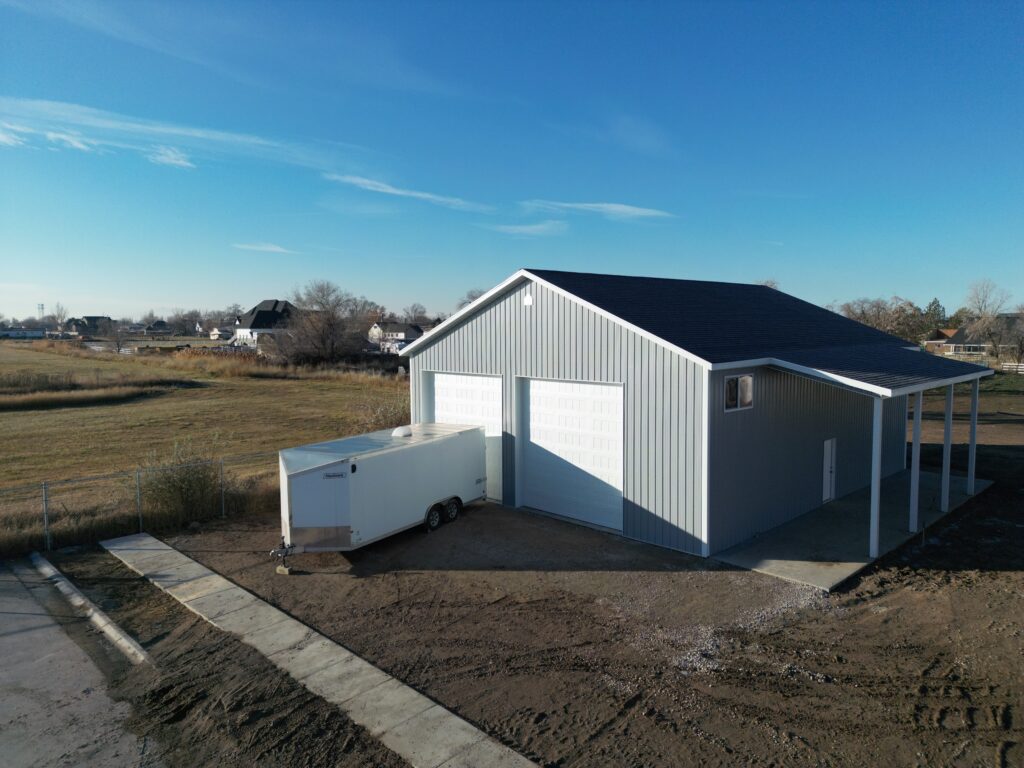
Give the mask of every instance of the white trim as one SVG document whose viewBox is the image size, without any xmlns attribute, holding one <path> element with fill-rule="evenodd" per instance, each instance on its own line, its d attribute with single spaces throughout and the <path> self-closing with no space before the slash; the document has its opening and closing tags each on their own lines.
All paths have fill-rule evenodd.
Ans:
<svg viewBox="0 0 1024 768">
<path fill-rule="evenodd" d="M 894 389 L 877 386 L 825 371 L 797 364 L 777 358 L 767 357 L 755 359 L 712 364 L 710 370 L 715 371 L 770 365 L 800 373 L 811 377 L 846 386 L 877 396 L 889 398 L 963 382 L 981 378 L 995 373 L 991 368 L 946 379 L 936 380 Z"/>
<path fill-rule="evenodd" d="M 911 533 L 916 533 L 919 529 L 919 498 L 920 476 L 921 436 L 923 393 L 919 391 L 915 395 L 914 416 L 912 434 L 912 449 L 909 508 L 909 529 Z"/>
<path fill-rule="evenodd" d="M 880 545 L 880 503 L 882 446 L 883 402 L 882 398 L 873 398 L 872 427 L 872 448 L 870 498 L 869 551 L 869 558 L 874 559 L 879 557 Z"/>
<path fill-rule="evenodd" d="M 530 279 L 556 293 L 570 299 L 578 304 L 656 344 L 676 353 L 693 362 L 705 368 L 709 368 L 713 365 L 708 361 L 654 334 L 628 322 L 617 316 L 533 274 L 526 270 L 522 270 Z"/>
<path fill-rule="evenodd" d="M 490 301 L 511 285 L 528 276 L 526 270 L 520 269 L 490 290 L 483 294 L 478 298 L 449 317 L 440 324 L 413 341 L 399 352 L 399 356 L 407 356 L 422 344 L 431 339 L 438 338 L 443 332 L 457 324 L 464 317 Z"/>
<path fill-rule="evenodd" d="M 710 362 L 679 347 L 652 333 L 632 324 L 613 314 L 543 279 L 524 269 L 521 269 L 467 306 L 457 312 L 433 329 L 406 346 L 399 354 L 405 356 L 414 351 L 423 343 L 459 323 L 463 317 L 478 309 L 521 279 L 527 279 L 552 291 L 664 348 L 676 353 L 705 368 L 711 368 Z"/>
<path fill-rule="evenodd" d="M 700 505 L 702 542 L 701 549 L 702 556 L 710 557 L 709 513 L 710 441 L 710 390 L 711 370 L 705 367 L 703 375 L 702 418 L 702 448 L 701 471 L 701 496 Z"/>
<path fill-rule="evenodd" d="M 976 458 L 977 438 L 977 429 L 979 402 L 980 380 L 975 380 L 972 385 L 969 436 L 968 474 L 967 483 L 967 494 L 973 496 L 975 493 Z"/>
<path fill-rule="evenodd" d="M 708 370 L 718 371 L 772 365 L 845 386 L 879 397 L 893 397 L 971 380 L 992 374 L 992 369 L 941 380 L 892 389 L 869 384 L 858 380 L 773 357 L 768 357 L 718 363 L 712 363 L 583 299 L 524 269 L 520 269 L 476 300 L 455 313 L 433 329 L 408 344 L 399 352 L 399 356 L 407 356 L 428 342 L 439 337 L 461 322 L 463 318 L 489 303 L 520 280 L 530 280 L 576 303 L 656 344 L 676 353 Z M 909 350 L 918 348 L 904 347 Z"/>
<path fill-rule="evenodd" d="M 940 511 L 944 514 L 949 512 L 951 451 L 952 431 L 952 421 L 954 402 L 954 394 L 953 385 L 949 384 L 946 388 L 945 397 L 943 452 L 941 481 L 940 504 Z"/>
<path fill-rule="evenodd" d="M 980 379 L 995 373 L 994 369 L 986 369 L 975 373 L 967 374 L 956 377 L 933 381 L 918 385 L 913 385 L 897 389 L 892 391 L 892 396 L 898 396 L 956 384 L 968 381 Z"/>
</svg>

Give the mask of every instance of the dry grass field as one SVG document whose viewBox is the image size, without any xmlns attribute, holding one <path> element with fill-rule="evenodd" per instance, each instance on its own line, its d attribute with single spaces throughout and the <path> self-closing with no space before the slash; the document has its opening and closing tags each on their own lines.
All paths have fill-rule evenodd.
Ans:
<svg viewBox="0 0 1024 768">
<path fill-rule="evenodd" d="M 55 547 L 138 530 L 140 506 L 149 529 L 159 530 L 158 512 L 175 506 L 157 499 L 160 474 L 143 469 L 140 489 L 136 488 L 135 469 L 173 463 L 185 456 L 213 463 L 226 456 L 224 507 L 235 511 L 266 507 L 276 494 L 276 451 L 285 447 L 388 427 L 408 421 L 408 385 L 406 380 L 367 373 L 274 368 L 236 357 L 189 355 L 150 358 L 98 353 L 58 346 L 0 342 L 0 388 L 0 445 L 4 446 L 0 474 L 0 554 L 15 554 L 46 545 L 42 516 L 42 483 L 47 480 L 50 542 Z M 220 482 L 204 486 L 216 497 L 197 503 L 185 494 L 177 505 L 221 511 Z M 164 515 L 166 525 L 189 521 L 181 512 Z M 183 475 L 175 482 L 184 489 L 197 480 Z M 87 482 L 62 482 L 97 474 L 105 477 Z M 38 381 L 39 391 L 24 391 Z M 251 453 L 261 456 L 231 460 Z"/>
<path fill-rule="evenodd" d="M 228 377 L 193 367 L 188 388 L 179 385 L 191 362 L 153 361 L 125 356 L 84 354 L 73 356 L 38 350 L 20 343 L 0 343 L 0 372 L 21 371 L 59 375 L 70 373 L 86 381 L 91 377 L 101 383 L 117 376 L 120 386 L 130 386 L 132 378 L 145 379 L 151 387 L 162 377 L 177 385 L 159 389 L 158 395 L 133 400 L 74 407 L 49 407 L 5 413 L 0 423 L 0 443 L 3 447 L 3 469 L 0 473 L 0 488 L 135 468 L 152 453 L 168 454 L 175 443 L 187 439 L 199 445 L 216 447 L 216 453 L 226 455 L 273 451 L 293 445 L 365 431 L 390 417 L 398 421 L 407 420 L 408 386 L 405 380 L 355 373 L 318 377 L 272 378 L 232 374 Z"/>
</svg>

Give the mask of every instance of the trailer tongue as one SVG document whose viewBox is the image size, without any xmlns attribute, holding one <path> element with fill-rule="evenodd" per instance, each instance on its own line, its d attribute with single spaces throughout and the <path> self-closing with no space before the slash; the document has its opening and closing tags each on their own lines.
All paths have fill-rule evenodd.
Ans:
<svg viewBox="0 0 1024 768">
<path fill-rule="evenodd" d="M 430 423 L 420 424 L 287 449 L 279 452 L 282 547 L 271 552 L 281 557 L 298 552 L 349 551 L 421 524 L 430 530 L 457 517 L 463 505 L 486 497 L 484 432 L 481 427 Z"/>
</svg>

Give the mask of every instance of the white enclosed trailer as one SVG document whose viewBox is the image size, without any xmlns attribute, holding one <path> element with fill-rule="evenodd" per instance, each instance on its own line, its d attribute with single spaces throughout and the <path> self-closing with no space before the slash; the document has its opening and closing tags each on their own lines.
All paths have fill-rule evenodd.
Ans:
<svg viewBox="0 0 1024 768">
<path fill-rule="evenodd" d="M 286 449 L 279 452 L 282 536 L 292 552 L 347 551 L 418 525 L 435 528 L 442 520 L 454 520 L 463 505 L 486 497 L 484 432 L 482 427 L 427 423 Z"/>
</svg>

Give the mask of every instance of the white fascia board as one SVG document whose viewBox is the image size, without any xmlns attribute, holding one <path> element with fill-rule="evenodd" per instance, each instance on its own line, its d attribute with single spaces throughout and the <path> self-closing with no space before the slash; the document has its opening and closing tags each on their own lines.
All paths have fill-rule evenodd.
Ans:
<svg viewBox="0 0 1024 768">
<path fill-rule="evenodd" d="M 702 439 L 700 512 L 701 516 L 701 554 L 705 557 L 710 557 L 710 495 L 709 490 L 710 466 L 710 435 L 711 431 L 710 418 L 710 366 L 703 369 L 702 416 Z"/>
<path fill-rule="evenodd" d="M 843 385 L 877 397 L 889 398 L 977 379 L 995 373 L 990 369 L 940 380 L 936 380 L 894 389 L 872 385 L 861 381 L 822 370 L 796 364 L 776 358 L 762 358 L 758 359 L 711 364 L 711 370 L 715 371 L 769 365 L 789 370 L 829 382 Z"/>
<path fill-rule="evenodd" d="M 713 371 L 738 369 L 769 365 L 793 371 L 810 377 L 853 388 L 874 396 L 887 397 L 892 396 L 892 390 L 880 387 L 818 369 L 796 364 L 775 358 L 768 357 L 748 360 L 719 363 L 710 365 Z"/>
<path fill-rule="evenodd" d="M 403 348 L 399 353 L 400 356 L 407 356 L 417 348 L 427 341 L 438 337 L 457 324 L 465 317 L 490 301 L 515 283 L 528 276 L 526 270 L 520 269 L 490 290 L 483 294 L 474 301 L 456 312 L 434 328 Z"/>
<path fill-rule="evenodd" d="M 523 279 L 528 279 L 568 299 L 660 346 L 665 348 L 707 369 L 712 368 L 711 363 L 667 341 L 656 335 L 644 330 L 552 283 L 543 279 L 524 269 L 521 269 L 470 304 L 457 312 L 431 331 L 413 342 L 400 351 L 400 355 L 405 356 L 424 343 L 458 324 L 464 317 L 492 300 L 508 288 Z"/>
<path fill-rule="evenodd" d="M 912 394 L 917 392 L 980 379 L 995 373 L 994 369 L 986 369 L 986 370 L 941 380 L 932 381 L 922 384 L 908 386 L 893 390 L 893 396 L 899 396 L 907 394 Z"/>
<path fill-rule="evenodd" d="M 658 345 L 678 354 L 708 370 L 713 366 L 710 362 L 647 331 L 626 321 L 619 317 L 533 274 L 526 270 L 520 270 L 531 280 L 558 294 L 563 296 L 607 319 Z"/>
</svg>

